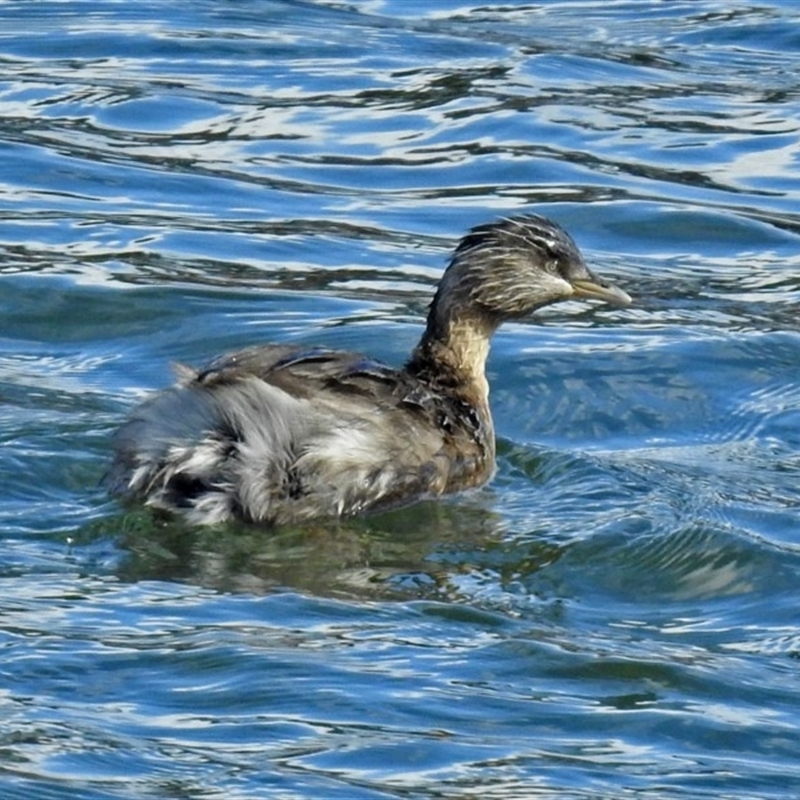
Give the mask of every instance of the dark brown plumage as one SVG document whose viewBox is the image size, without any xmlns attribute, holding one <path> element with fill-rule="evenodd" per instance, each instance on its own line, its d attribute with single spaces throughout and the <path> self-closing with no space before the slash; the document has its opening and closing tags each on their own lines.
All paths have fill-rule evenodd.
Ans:
<svg viewBox="0 0 800 800">
<path fill-rule="evenodd" d="M 626 306 L 631 298 L 590 273 L 573 241 L 561 227 L 542 217 L 532 215 L 507 219 L 474 228 L 459 243 L 431 304 L 426 330 L 404 368 L 394 369 L 356 354 L 325 349 L 275 345 L 253 347 L 218 358 L 199 372 L 183 368 L 177 384 L 139 406 L 114 438 L 115 457 L 108 477 L 115 493 L 185 515 L 192 523 L 209 524 L 237 518 L 270 525 L 301 522 L 318 517 L 360 514 L 480 485 L 493 475 L 495 448 L 485 369 L 491 335 L 503 321 L 521 317 L 551 303 L 572 298 L 594 298 Z"/>
</svg>

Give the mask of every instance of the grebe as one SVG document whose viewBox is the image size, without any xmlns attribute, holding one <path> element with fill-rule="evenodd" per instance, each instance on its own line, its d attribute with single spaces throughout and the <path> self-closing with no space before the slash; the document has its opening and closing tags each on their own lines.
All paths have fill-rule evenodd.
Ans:
<svg viewBox="0 0 800 800">
<path fill-rule="evenodd" d="M 149 506 L 182 514 L 193 524 L 213 524 L 236 518 L 267 525 L 287 525 L 322 517 L 358 515 L 481 485 L 494 474 L 495 442 L 485 370 L 491 336 L 504 321 L 520 318 L 548 304 L 576 298 L 595 299 L 622 306 L 632 302 L 627 293 L 601 280 L 588 269 L 574 241 L 559 225 L 540 216 L 528 214 L 474 227 L 458 244 L 433 298 L 423 336 L 405 365 L 398 370 L 358 354 L 315 347 L 280 345 L 255 346 L 219 357 L 198 372 L 182 366 L 175 386 L 155 395 L 133 411 L 114 438 L 115 457 L 107 478 L 113 492 L 125 498 L 142 500 Z"/>
</svg>

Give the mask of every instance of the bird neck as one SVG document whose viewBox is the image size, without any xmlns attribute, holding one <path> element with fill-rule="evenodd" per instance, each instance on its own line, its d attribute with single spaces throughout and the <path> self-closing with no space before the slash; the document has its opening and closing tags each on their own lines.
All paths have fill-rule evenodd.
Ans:
<svg viewBox="0 0 800 800">
<path fill-rule="evenodd" d="M 426 329 L 406 366 L 406 370 L 417 378 L 433 385 L 453 391 L 477 404 L 488 405 L 488 383 L 484 373 L 490 345 L 490 338 L 496 327 L 487 317 L 480 315 L 441 317 L 432 307 Z"/>
</svg>

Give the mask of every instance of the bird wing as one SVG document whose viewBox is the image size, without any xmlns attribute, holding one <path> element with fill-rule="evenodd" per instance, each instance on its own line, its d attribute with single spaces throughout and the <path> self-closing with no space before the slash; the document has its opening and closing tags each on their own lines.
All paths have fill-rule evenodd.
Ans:
<svg viewBox="0 0 800 800">
<path fill-rule="evenodd" d="M 415 395 L 420 391 L 403 372 L 361 354 L 324 348 L 280 345 L 267 345 L 243 349 L 220 357 L 192 376 L 192 383 L 208 387 L 234 382 L 253 376 L 298 398 L 313 398 L 323 393 L 362 396 L 380 403 L 403 402 L 407 395 L 409 403 L 416 404 Z"/>
</svg>

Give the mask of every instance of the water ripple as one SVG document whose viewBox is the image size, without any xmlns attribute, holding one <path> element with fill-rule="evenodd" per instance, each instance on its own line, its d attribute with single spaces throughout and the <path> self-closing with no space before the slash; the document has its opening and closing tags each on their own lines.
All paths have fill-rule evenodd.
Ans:
<svg viewBox="0 0 800 800">
<path fill-rule="evenodd" d="M 0 793 L 7 798 L 272 797 L 671 797 L 782 798 L 800 792 L 796 687 L 800 393 L 798 378 L 798 152 L 800 20 L 791 4 L 774 2 L 505 3 L 291 0 L 172 4 L 4 2 L 0 35 L 0 478 L 2 706 Z M 635 296 L 629 310 L 566 304 L 504 328 L 494 341 L 489 371 L 499 443 L 498 477 L 477 493 L 347 523 L 275 532 L 240 527 L 200 532 L 113 504 L 96 485 L 107 464 L 109 435 L 132 403 L 171 380 L 170 362 L 201 363 L 220 351 L 267 340 L 346 346 L 400 364 L 419 336 L 430 294 L 456 238 L 472 223 L 531 209 L 556 217 L 573 233 L 591 265 Z"/>
</svg>

